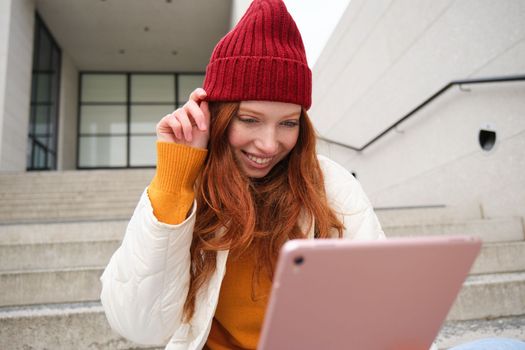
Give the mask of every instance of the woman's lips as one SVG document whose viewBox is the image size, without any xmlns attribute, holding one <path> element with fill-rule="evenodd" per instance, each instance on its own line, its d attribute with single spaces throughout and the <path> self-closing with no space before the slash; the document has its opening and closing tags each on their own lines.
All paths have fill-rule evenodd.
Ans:
<svg viewBox="0 0 525 350">
<path fill-rule="evenodd" d="M 249 165 L 256 168 L 261 169 L 267 168 L 271 163 L 272 159 L 273 160 L 274 156 L 268 157 L 263 157 L 254 155 L 243 151 L 244 156 L 245 154 L 245 159 L 247 160 Z"/>
</svg>

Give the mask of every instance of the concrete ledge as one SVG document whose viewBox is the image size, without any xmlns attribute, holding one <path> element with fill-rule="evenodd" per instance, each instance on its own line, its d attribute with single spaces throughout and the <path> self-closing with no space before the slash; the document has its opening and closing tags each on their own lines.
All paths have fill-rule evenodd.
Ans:
<svg viewBox="0 0 525 350">
<path fill-rule="evenodd" d="M 22 271 L 4 272 L 0 273 L 0 306 L 9 306 L 52 303 L 65 303 L 70 302 L 93 301 L 99 300 L 100 296 L 101 286 L 99 279 L 103 271 L 102 267 L 97 268 L 82 268 L 66 269 L 55 271 Z"/>
<path fill-rule="evenodd" d="M 525 271 L 525 241 L 521 241 L 519 242 L 488 243 L 484 244 L 478 257 L 471 271 L 471 274 L 484 274 L 502 272 L 512 272 Z"/>
<path fill-rule="evenodd" d="M 133 204 L 126 207 L 108 207 L 108 205 L 101 205 L 95 208 L 48 208 L 40 210 L 32 210 L 24 212 L 22 211 L 0 214 L 0 224 L 41 223 L 63 221 L 73 222 L 74 221 L 100 220 L 109 219 L 113 220 L 130 219 L 133 213 L 136 203 Z"/>
<path fill-rule="evenodd" d="M 141 347 L 126 340 L 111 330 L 107 322 L 101 306 L 99 302 L 84 303 L 43 305 L 32 307 L 0 308 L 0 348 L 17 350 L 34 349 L 54 349 L 58 350 L 85 349 L 113 350 L 118 349 L 141 349 L 160 350 L 164 348 Z M 446 349 L 453 346 L 478 339 L 490 337 L 507 337 L 519 339 L 525 339 L 525 315 L 520 316 L 483 320 L 457 321 L 447 321 L 442 328 L 436 339 L 439 349 Z"/>
<path fill-rule="evenodd" d="M 12 224 L 0 225 L 0 245 L 42 244 L 80 242 L 91 242 L 113 240 L 121 240 L 123 237 L 130 218 L 122 220 L 95 220 L 68 222 L 35 223 L 23 224 Z"/>
<path fill-rule="evenodd" d="M 464 284 L 452 308 L 447 317 L 447 320 L 456 321 L 512 316 L 521 315 L 525 315 L 525 272 L 517 272 L 513 273 L 506 273 L 470 276 Z"/>
<path fill-rule="evenodd" d="M 525 239 L 524 229 L 520 218 L 507 218 L 503 219 L 466 220 L 462 222 L 425 224 L 411 225 L 387 226 L 383 227 L 385 234 L 389 237 L 422 236 L 455 235 L 469 235 L 481 238 L 484 242 L 520 241 Z"/>
<path fill-rule="evenodd" d="M 483 219 L 478 203 L 464 203 L 460 206 L 435 206 L 423 207 L 375 208 L 375 211 L 383 227 L 429 224 L 433 224 L 447 222 L 461 222 L 467 220 L 478 220 Z"/>
<path fill-rule="evenodd" d="M 112 254 L 120 245 L 120 240 L 113 241 L 78 242 L 66 243 L 38 244 L 0 246 L 0 271 L 43 269 L 60 269 L 90 266 L 106 266 Z"/>
<path fill-rule="evenodd" d="M 50 305 L 44 305 L 36 307 L 14 308 L 0 308 L 0 327 L 1 331 L 0 342 L 0 349 L 21 350 L 31 349 L 38 350 L 50 349 L 59 350 L 84 349 L 111 350 L 122 350 L 141 349 L 160 350 L 165 348 L 142 346 L 129 342 L 112 331 L 106 319 L 101 306 L 97 301 L 92 303 L 85 303 Z"/>
<path fill-rule="evenodd" d="M 148 183 L 152 178 L 156 169 L 108 169 L 104 170 L 82 170 L 60 171 L 48 172 L 44 171 L 12 173 L 6 173 L 0 174 L 0 189 L 7 189 L 28 188 L 32 187 L 37 188 L 46 188 L 46 186 L 63 185 L 90 182 L 104 184 L 112 183 L 113 186 L 121 184 L 123 179 L 132 184 Z"/>
</svg>

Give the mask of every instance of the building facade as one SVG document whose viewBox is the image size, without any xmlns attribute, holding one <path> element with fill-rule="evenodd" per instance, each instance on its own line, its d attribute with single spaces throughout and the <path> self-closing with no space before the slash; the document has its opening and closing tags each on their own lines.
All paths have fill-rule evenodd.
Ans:
<svg viewBox="0 0 525 350">
<path fill-rule="evenodd" d="M 192 90 L 202 84 L 205 68 L 214 45 L 229 29 L 231 1 L 218 1 L 213 4 L 196 4 L 190 1 L 174 3 L 170 1 L 75 1 L 61 2 L 41 0 L 10 1 L 2 1 L 0 24 L 1 41 L 0 62 L 0 171 L 53 170 L 149 167 L 155 166 L 155 126 L 160 118 L 183 104 Z"/>
<path fill-rule="evenodd" d="M 491 1 L 417 1 L 390 0 L 374 1 L 354 0 L 345 2 L 343 13 L 328 19 L 313 1 L 296 2 L 289 0 L 287 4 L 302 25 L 301 31 L 308 33 L 312 23 L 334 21 L 334 30 L 321 42 L 322 52 L 310 63 L 313 73 L 313 105 L 309 112 L 322 140 L 318 148 L 356 174 L 376 207 L 451 206 L 458 215 L 482 214 L 488 216 L 525 215 L 525 193 L 522 184 L 525 179 L 524 140 L 525 83 L 520 79 L 483 84 L 456 84 L 435 98 L 436 93 L 452 81 L 499 77 L 518 78 L 525 73 L 525 3 L 519 0 Z M 155 124 L 163 116 L 184 103 L 190 91 L 201 84 L 206 65 L 215 43 L 235 24 L 250 2 L 246 0 L 205 2 L 160 0 L 101 0 L 97 1 L 5 0 L 0 5 L 0 171 L 61 170 L 105 168 L 153 167 L 155 163 Z M 366 148 L 356 151 L 408 114 L 410 118 Z M 304 35 L 307 51 L 314 38 Z M 431 96 L 433 101 L 420 107 Z"/>
</svg>

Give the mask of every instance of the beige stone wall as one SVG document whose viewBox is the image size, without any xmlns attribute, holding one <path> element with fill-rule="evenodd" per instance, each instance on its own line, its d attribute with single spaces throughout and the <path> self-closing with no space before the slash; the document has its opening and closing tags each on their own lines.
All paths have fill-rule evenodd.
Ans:
<svg viewBox="0 0 525 350">
<path fill-rule="evenodd" d="M 0 23 L 3 40 L 0 41 L 5 47 L 0 48 L 0 88 L 0 126 L 0 171 L 24 171 L 26 167 L 26 155 L 30 99 L 34 20 L 34 2 L 30 0 L 2 1 L 0 9 Z M 7 13 L 1 10 L 8 10 Z"/>
<path fill-rule="evenodd" d="M 463 0 L 418 1 L 392 0 L 374 1 L 352 0 L 314 68 L 314 90 L 311 114 L 319 134 L 340 142 L 360 147 L 450 81 L 461 79 L 521 74 L 525 73 L 525 2 L 517 0 L 493 1 Z M 320 150 L 356 173 L 375 205 L 380 207 L 443 204 L 458 208 L 458 216 L 462 215 L 462 207 L 478 208 L 486 217 L 525 216 L 525 124 L 525 82 L 467 86 L 469 91 L 453 88 L 392 133 L 360 154 L 332 144 L 320 143 Z M 496 148 L 489 152 L 482 151 L 478 141 L 479 130 L 487 124 L 497 132 Z"/>
<path fill-rule="evenodd" d="M 78 104 L 78 71 L 72 59 L 64 50 L 62 53 L 60 91 L 59 123 L 58 136 L 58 143 L 57 166 L 58 170 L 71 170 L 76 169 L 77 129 L 78 112 L 77 108 Z"/>
<path fill-rule="evenodd" d="M 2 1 L 0 4 L 0 156 L 2 153 L 2 146 L 1 137 L 3 128 L 4 114 L 4 105 L 5 95 L 7 63 L 8 45 L 8 37 L 9 31 L 10 15 L 11 1 Z"/>
</svg>

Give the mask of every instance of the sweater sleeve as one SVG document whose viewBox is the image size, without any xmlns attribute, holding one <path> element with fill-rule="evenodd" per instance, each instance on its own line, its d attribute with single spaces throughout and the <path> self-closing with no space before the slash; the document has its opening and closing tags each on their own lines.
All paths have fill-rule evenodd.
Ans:
<svg viewBox="0 0 525 350">
<path fill-rule="evenodd" d="M 187 324 L 182 323 L 184 303 L 189 289 L 191 260 L 190 249 L 196 217 L 196 206 L 188 211 L 192 204 L 194 182 L 205 160 L 207 151 L 177 144 L 158 142 L 158 165 L 156 174 L 151 184 L 143 194 L 126 229 L 126 233 L 120 247 L 115 251 L 101 277 L 102 287 L 100 299 L 109 324 L 117 333 L 138 344 L 165 346 L 169 339 L 179 333 L 183 334 L 187 333 Z M 158 219 L 170 222 L 179 221 L 179 224 L 169 224 Z"/>
<path fill-rule="evenodd" d="M 207 156 L 207 150 L 196 148 L 174 143 L 157 141 L 157 171 L 147 191 L 153 208 L 153 212 L 156 218 L 161 222 L 169 224 L 178 224 L 184 221 L 191 207 L 194 197 L 194 191 L 193 186 Z"/>
</svg>

